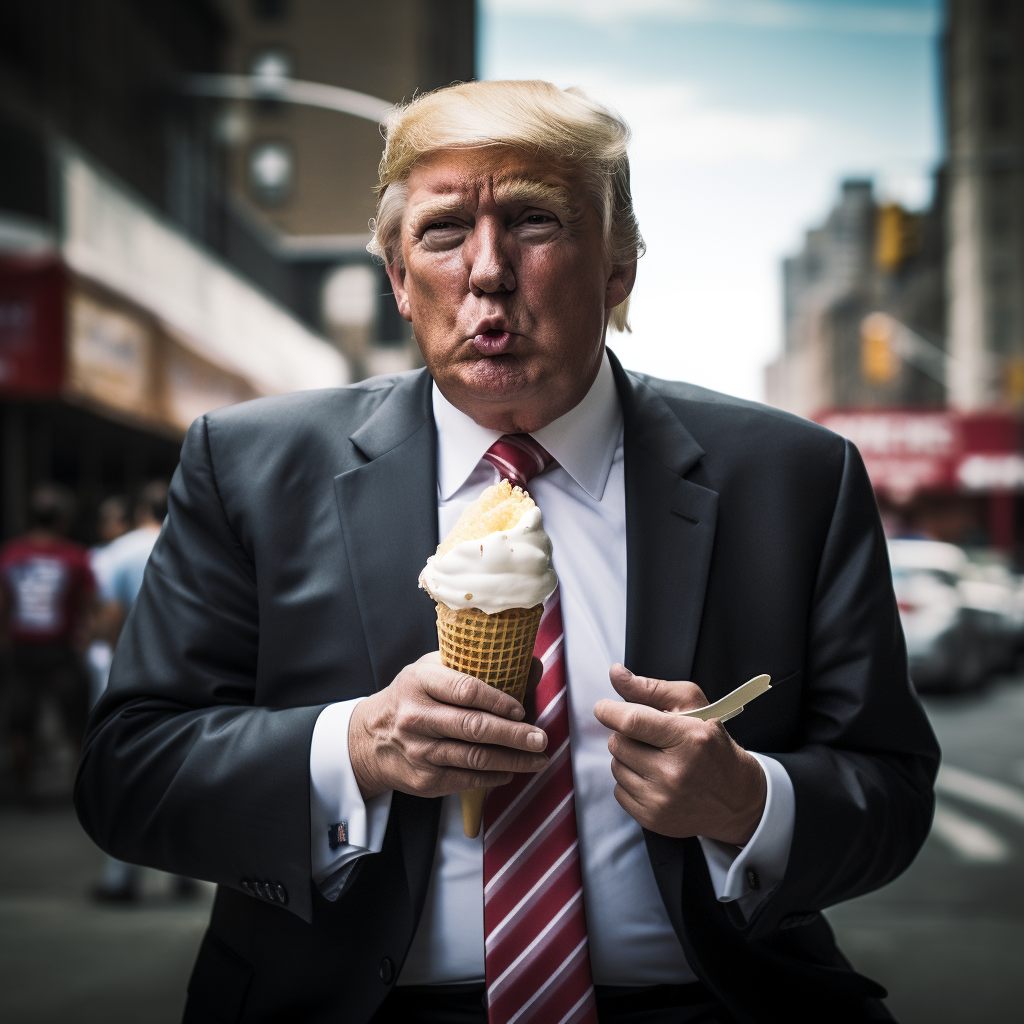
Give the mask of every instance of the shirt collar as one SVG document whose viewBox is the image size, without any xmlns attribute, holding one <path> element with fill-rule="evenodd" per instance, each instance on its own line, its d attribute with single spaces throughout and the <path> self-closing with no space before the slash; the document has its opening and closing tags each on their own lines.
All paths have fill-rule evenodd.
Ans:
<svg viewBox="0 0 1024 1024">
<path fill-rule="evenodd" d="M 622 412 L 609 359 L 605 351 L 596 380 L 583 400 L 562 416 L 532 434 L 575 481 L 596 501 L 601 500 L 622 431 Z M 490 445 L 502 434 L 481 426 L 445 399 L 434 382 L 432 389 L 433 412 L 438 436 L 438 482 L 441 500 L 447 500 L 460 489 L 480 462 Z"/>
</svg>

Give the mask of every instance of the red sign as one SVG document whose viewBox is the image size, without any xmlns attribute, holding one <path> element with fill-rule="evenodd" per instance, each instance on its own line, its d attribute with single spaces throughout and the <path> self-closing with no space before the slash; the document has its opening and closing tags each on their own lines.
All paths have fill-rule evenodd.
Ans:
<svg viewBox="0 0 1024 1024">
<path fill-rule="evenodd" d="M 1024 457 L 1020 452 L 1020 420 L 1005 413 L 961 414 L 946 410 L 872 410 L 828 410 L 814 417 L 818 422 L 853 441 L 862 455 L 874 488 L 888 493 L 897 500 L 906 500 L 920 489 L 965 491 L 1024 490 Z"/>
<path fill-rule="evenodd" d="M 65 295 L 65 275 L 62 267 L 50 258 L 2 257 L 0 261 L 0 395 L 57 395 L 60 391 L 64 375 Z"/>
</svg>

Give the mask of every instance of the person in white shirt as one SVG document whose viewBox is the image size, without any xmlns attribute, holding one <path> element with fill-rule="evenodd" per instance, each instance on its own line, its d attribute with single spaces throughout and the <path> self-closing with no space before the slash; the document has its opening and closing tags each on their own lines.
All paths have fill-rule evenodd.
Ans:
<svg viewBox="0 0 1024 1024">
<path fill-rule="evenodd" d="M 171 491 L 170 513 L 122 641 L 78 779 L 78 814 L 100 844 L 221 885 L 193 977 L 185 1019 L 535 1024 L 889 1019 L 880 986 L 854 973 L 837 949 L 819 910 L 886 882 L 909 863 L 928 831 L 937 748 L 910 684 L 876 505 L 856 449 L 823 428 L 750 403 L 625 371 L 604 344 L 608 326 L 624 329 L 642 241 L 630 201 L 626 124 L 578 92 L 536 82 L 475 83 L 438 90 L 396 110 L 389 124 L 372 249 L 385 261 L 401 314 L 411 321 L 427 369 L 354 386 L 250 403 L 201 417 L 189 432 Z M 507 695 L 440 665 L 430 599 L 416 590 L 416 574 L 464 506 L 497 479 L 494 452 L 516 442 L 544 453 L 529 484 L 553 544 L 559 596 L 546 609 L 538 695 L 561 672 L 562 688 L 529 715 Z M 774 688 L 727 725 L 671 714 L 707 704 L 764 671 Z M 458 794 L 485 785 L 504 811 L 486 816 L 482 842 L 463 835 Z"/>
</svg>

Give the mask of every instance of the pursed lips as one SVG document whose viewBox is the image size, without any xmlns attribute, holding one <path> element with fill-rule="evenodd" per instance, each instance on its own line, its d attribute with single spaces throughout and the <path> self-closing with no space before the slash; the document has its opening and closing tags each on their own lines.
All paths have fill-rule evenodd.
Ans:
<svg viewBox="0 0 1024 1024">
<path fill-rule="evenodd" d="M 507 331 L 495 328 L 476 334 L 472 339 L 473 345 L 480 354 L 486 356 L 492 356 L 506 354 L 512 349 L 514 336 Z"/>
</svg>

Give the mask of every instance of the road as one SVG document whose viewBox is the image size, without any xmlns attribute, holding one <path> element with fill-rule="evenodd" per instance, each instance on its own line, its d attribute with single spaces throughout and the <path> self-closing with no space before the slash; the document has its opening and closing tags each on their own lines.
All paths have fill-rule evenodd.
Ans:
<svg viewBox="0 0 1024 1024">
<path fill-rule="evenodd" d="M 935 825 L 917 860 L 905 874 L 882 890 L 827 912 L 845 951 L 858 969 L 878 980 L 890 990 L 888 1005 L 901 1024 L 959 1024 L 966 1021 L 983 1021 L 987 1024 L 1019 1024 L 1024 1015 L 1024 714 L 1024 678 L 1000 680 L 977 695 L 927 698 L 925 704 L 943 750 Z"/>
<path fill-rule="evenodd" d="M 857 968 L 882 982 L 890 991 L 889 1005 L 901 1024 L 1018 1024 L 1024 1014 L 1024 710 L 1024 676 L 1000 681 L 975 696 L 926 700 L 928 710 L 945 752 L 935 827 L 919 857 L 906 874 L 883 890 L 827 912 L 842 946 Z M 148 871 L 141 906 L 100 908 L 86 896 L 104 860 L 78 827 L 67 801 L 55 788 L 50 805 L 34 813 L 0 810 L 0 1020 L 21 1024 L 138 1024 L 172 1024 L 180 1019 L 188 973 L 208 915 L 212 887 L 205 887 L 198 901 L 182 904 L 171 899 L 167 876 Z"/>
</svg>

